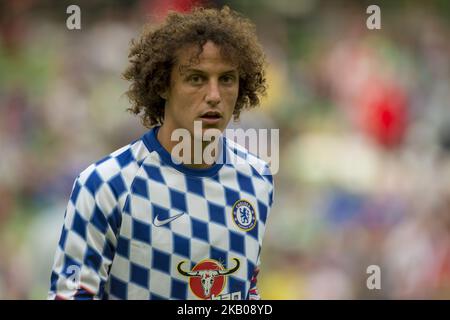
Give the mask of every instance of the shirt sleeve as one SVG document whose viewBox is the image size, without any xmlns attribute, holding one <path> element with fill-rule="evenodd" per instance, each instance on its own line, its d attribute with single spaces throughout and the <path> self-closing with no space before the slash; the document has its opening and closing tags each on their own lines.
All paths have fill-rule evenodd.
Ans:
<svg viewBox="0 0 450 320">
<path fill-rule="evenodd" d="M 248 299 L 251 300 L 261 300 L 261 297 L 258 291 L 257 284 L 257 278 L 259 271 L 259 266 L 256 266 L 254 270 L 253 275 L 250 282 L 250 287 L 248 295 Z"/>
<path fill-rule="evenodd" d="M 257 285 L 257 278 L 260 271 L 261 259 L 260 260 L 261 251 L 261 247 L 260 250 L 258 254 L 257 263 L 254 269 L 252 277 L 250 281 L 250 288 L 247 295 L 249 300 L 261 300 L 261 297 L 258 290 Z M 270 212 L 270 210 L 273 204 L 274 198 L 274 190 L 273 179 L 271 175 L 270 174 L 269 179 L 269 180 L 272 185 L 272 187 L 269 193 L 268 197 L 268 201 L 269 207 L 268 212 Z"/>
<path fill-rule="evenodd" d="M 102 299 L 104 295 L 105 285 L 108 279 L 109 271 L 115 252 L 117 244 L 117 233 L 120 223 L 120 217 L 117 198 L 111 183 L 104 181 L 93 166 L 87 169 L 75 180 L 64 217 L 64 221 L 52 268 L 48 299 Z"/>
</svg>

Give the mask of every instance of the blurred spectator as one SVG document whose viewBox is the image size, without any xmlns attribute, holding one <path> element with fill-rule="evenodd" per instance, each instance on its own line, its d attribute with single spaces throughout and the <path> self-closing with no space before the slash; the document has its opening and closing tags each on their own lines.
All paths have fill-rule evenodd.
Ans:
<svg viewBox="0 0 450 320">
<path fill-rule="evenodd" d="M 259 281 L 263 299 L 305 299 L 450 298 L 450 59 L 450 4 L 441 1 L 382 4 L 382 30 L 368 30 L 365 25 L 366 8 L 358 2 L 300 1 L 208 1 L 214 5 L 227 4 L 255 20 L 269 59 L 269 93 L 258 112 L 231 127 L 280 129 L 280 171 L 275 177 L 277 192 L 262 255 L 264 265 Z M 77 173 L 95 160 L 146 132 L 137 119 L 127 113 L 128 103 L 123 95 L 128 84 L 119 76 L 126 66 L 129 42 L 137 36 L 144 20 L 157 21 L 171 9 L 188 11 L 193 1 L 79 1 L 82 11 L 82 30 L 70 31 L 65 27 L 67 1 L 0 1 L 0 243 L 0 299 L 41 299 L 46 297 L 52 260 L 70 190 Z M 368 265 L 378 265 L 381 269 L 381 290 L 369 290 L 366 285 Z"/>
</svg>

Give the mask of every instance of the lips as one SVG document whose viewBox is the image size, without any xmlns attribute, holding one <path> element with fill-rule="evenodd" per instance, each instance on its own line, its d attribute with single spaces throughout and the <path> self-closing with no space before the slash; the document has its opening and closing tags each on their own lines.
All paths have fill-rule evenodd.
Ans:
<svg viewBox="0 0 450 320">
<path fill-rule="evenodd" d="M 220 112 L 216 111 L 210 111 L 203 113 L 199 118 L 201 119 L 204 125 L 217 125 L 221 122 L 222 118 L 222 114 Z"/>
<path fill-rule="evenodd" d="M 210 111 L 203 113 L 200 117 L 200 118 L 205 119 L 212 119 L 210 120 L 218 119 L 222 118 L 222 116 L 220 112 L 214 111 Z"/>
</svg>

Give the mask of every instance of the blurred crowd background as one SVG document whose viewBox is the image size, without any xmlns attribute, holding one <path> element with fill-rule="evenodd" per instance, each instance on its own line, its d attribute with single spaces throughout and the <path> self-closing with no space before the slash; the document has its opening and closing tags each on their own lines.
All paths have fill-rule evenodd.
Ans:
<svg viewBox="0 0 450 320">
<path fill-rule="evenodd" d="M 369 30 L 366 25 L 368 1 L 272 0 L 208 1 L 215 7 L 227 5 L 254 20 L 269 62 L 268 75 L 269 91 L 260 108 L 242 116 L 236 127 L 280 128 L 280 169 L 275 178 L 276 188 L 275 201 L 264 240 L 259 287 L 264 299 L 450 299 L 450 1 L 376 1 L 381 9 L 381 30 Z M 51 266 L 72 184 L 79 172 L 93 162 L 137 138 L 146 131 L 139 119 L 125 111 L 129 104 L 124 94 L 129 84 L 120 77 L 126 67 L 130 40 L 138 36 L 144 23 L 161 21 L 169 9 L 189 10 L 192 0 L 77 1 L 1 0 L 0 5 L 0 299 L 45 299 L 48 290 Z M 66 9 L 72 3 L 81 7 L 81 30 L 68 30 Z M 367 268 L 372 265 L 380 266 L 382 289 L 368 290 L 367 285 Z"/>
</svg>

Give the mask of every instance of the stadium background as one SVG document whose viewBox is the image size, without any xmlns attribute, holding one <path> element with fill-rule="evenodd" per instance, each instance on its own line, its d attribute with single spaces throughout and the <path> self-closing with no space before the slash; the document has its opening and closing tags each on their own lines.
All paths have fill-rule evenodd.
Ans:
<svg viewBox="0 0 450 320">
<path fill-rule="evenodd" d="M 450 299 L 450 1 L 342 1 L 236 0 L 209 2 L 219 6 L 226 4 L 254 20 L 269 61 L 269 95 L 258 110 L 243 115 L 240 127 L 280 128 L 280 172 L 275 176 L 276 188 L 275 202 L 264 241 L 259 287 L 265 299 Z M 138 119 L 125 111 L 129 103 L 123 95 L 128 85 L 120 76 L 126 65 L 129 41 L 138 34 L 146 20 L 158 21 L 171 8 L 187 10 L 189 0 L 75 1 L 2 0 L 0 4 L 0 299 L 44 299 L 47 293 L 51 267 L 65 208 L 74 178 L 87 165 L 141 135 L 144 131 Z M 82 30 L 66 29 L 66 7 L 77 3 L 81 8 Z M 366 9 L 372 3 L 381 7 L 382 30 L 368 30 Z M 367 267 L 373 264 L 381 267 L 381 290 L 367 290 Z"/>
</svg>

